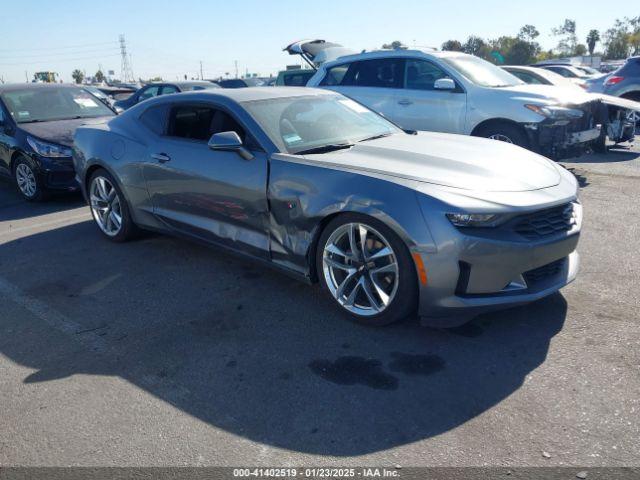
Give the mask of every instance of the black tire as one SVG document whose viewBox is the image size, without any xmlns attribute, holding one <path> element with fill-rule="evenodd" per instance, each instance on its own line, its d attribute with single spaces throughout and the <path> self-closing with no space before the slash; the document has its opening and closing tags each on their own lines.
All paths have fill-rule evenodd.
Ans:
<svg viewBox="0 0 640 480">
<path fill-rule="evenodd" d="M 38 171 L 38 167 L 35 161 L 27 156 L 21 154 L 14 163 L 13 168 L 13 179 L 16 185 L 17 190 L 24 199 L 30 202 L 38 202 L 46 200 L 49 198 L 49 194 L 45 189 L 40 180 L 36 172 Z M 34 193 L 29 194 L 26 188 L 21 188 L 18 178 L 19 173 L 17 173 L 23 169 L 27 169 L 31 173 L 35 187 Z"/>
<path fill-rule="evenodd" d="M 118 184 L 110 173 L 104 169 L 99 169 L 93 172 L 88 182 L 87 195 L 89 198 L 89 206 L 99 231 L 108 239 L 115 242 L 124 242 L 134 238 L 139 235 L 140 230 L 133 221 L 130 212 L 130 207 L 125 197 Z M 120 202 L 121 224 L 119 231 L 114 235 L 109 235 L 101 228 L 95 212 L 92 207 L 91 192 L 91 188 L 93 184 L 99 177 L 105 178 L 114 188 Z"/>
<path fill-rule="evenodd" d="M 608 151 L 606 143 L 607 136 L 606 131 L 606 127 L 605 127 L 598 138 L 592 142 L 591 146 L 594 152 L 602 154 L 606 154 Z"/>
<path fill-rule="evenodd" d="M 621 98 L 623 98 L 631 100 L 638 102 L 640 102 L 640 92 L 631 92 L 621 96 Z M 636 132 L 640 133 L 640 113 L 636 112 L 636 115 L 635 113 L 637 119 L 635 128 L 635 132 Z"/>
<path fill-rule="evenodd" d="M 482 127 L 474 134 L 477 136 L 487 138 L 497 137 L 498 136 L 505 137 L 505 141 L 510 140 L 507 142 L 529 149 L 529 141 L 525 134 L 518 126 L 505 122 L 495 122 Z"/>
<path fill-rule="evenodd" d="M 418 279 L 415 266 L 408 249 L 399 236 L 382 222 L 369 216 L 353 213 L 347 213 L 338 216 L 329 222 L 321 233 L 316 250 L 316 266 L 319 280 L 324 291 L 329 295 L 345 314 L 358 323 L 370 326 L 384 326 L 404 319 L 416 311 L 418 298 Z M 398 268 L 397 279 L 398 283 L 394 295 L 387 306 L 380 312 L 374 315 L 359 315 L 352 312 L 342 305 L 338 301 L 333 295 L 325 277 L 323 266 L 324 249 L 328 241 L 334 232 L 341 227 L 351 223 L 357 223 L 365 225 L 383 236 L 393 251 Z"/>
</svg>

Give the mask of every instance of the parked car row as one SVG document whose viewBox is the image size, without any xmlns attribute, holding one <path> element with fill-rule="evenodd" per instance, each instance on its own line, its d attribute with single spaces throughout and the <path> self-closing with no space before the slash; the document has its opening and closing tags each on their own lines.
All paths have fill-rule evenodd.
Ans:
<svg viewBox="0 0 640 480">
<path fill-rule="evenodd" d="M 577 276 L 579 257 L 576 250 L 583 216 L 575 177 L 559 165 L 535 152 L 555 157 L 571 154 L 603 140 L 603 126 L 611 137 L 619 133 L 611 127 L 627 112 L 640 106 L 627 99 L 589 93 L 572 85 L 561 86 L 546 70 L 502 68 L 458 51 L 387 50 L 354 54 L 337 45 L 314 40 L 307 49 L 304 42 L 290 45 L 316 68 L 306 87 L 223 88 L 211 82 L 153 83 L 112 105 L 87 88 L 61 85 L 0 85 L 0 170 L 11 176 L 26 200 L 43 200 L 51 190 L 83 191 L 98 230 L 108 239 L 119 242 L 133 238 L 140 230 L 152 230 L 195 239 L 262 261 L 306 282 L 319 282 L 335 303 L 355 320 L 368 325 L 387 325 L 416 311 L 427 325 L 457 326 L 481 312 L 529 302 L 557 291 Z M 536 74 L 541 81 L 524 82 L 510 72 Z"/>
<path fill-rule="evenodd" d="M 554 292 L 576 278 L 579 260 L 576 250 L 581 226 L 581 212 L 575 177 L 557 163 L 508 143 L 449 134 L 405 131 L 361 104 L 328 89 L 278 87 L 270 88 L 210 89 L 157 97 L 140 103 L 105 123 L 80 126 L 75 133 L 73 160 L 78 182 L 84 193 L 96 224 L 103 236 L 118 242 L 133 238 L 141 228 L 196 239 L 264 262 L 306 282 L 319 282 L 335 304 L 359 323 L 382 326 L 417 312 L 427 325 L 457 326 L 479 313 L 539 299 Z"/>
<path fill-rule="evenodd" d="M 330 89 L 341 93 L 380 113 L 405 129 L 453 133 L 484 137 L 516 144 L 556 159 L 580 154 L 591 147 L 604 151 L 607 132 L 615 143 L 633 139 L 633 120 L 630 112 L 640 110 L 640 103 L 625 100 L 612 96 L 591 94 L 567 85 L 561 86 L 550 81 L 524 82 L 515 75 L 477 57 L 459 52 L 430 51 L 407 49 L 383 50 L 347 55 L 335 44 L 318 41 L 302 41 L 287 47 L 292 54 L 297 53 L 318 70 L 306 86 Z M 337 52 L 340 56 L 334 59 L 328 52 Z M 539 69 L 539 76 L 543 78 L 547 70 Z"/>
<path fill-rule="evenodd" d="M 360 323 L 382 326 L 417 312 L 427 325 L 457 326 L 479 313 L 539 299 L 554 292 L 576 278 L 579 260 L 576 250 L 582 217 L 574 175 L 550 160 L 508 143 L 455 135 L 404 130 L 362 104 L 328 89 L 282 87 L 230 89 L 209 88 L 141 100 L 119 115 L 82 87 L 59 85 L 0 86 L 0 165 L 14 178 L 20 192 L 27 200 L 41 200 L 52 190 L 82 190 L 98 229 L 109 240 L 126 241 L 142 229 L 189 237 L 262 261 L 306 282 L 319 282 L 338 307 Z"/>
</svg>

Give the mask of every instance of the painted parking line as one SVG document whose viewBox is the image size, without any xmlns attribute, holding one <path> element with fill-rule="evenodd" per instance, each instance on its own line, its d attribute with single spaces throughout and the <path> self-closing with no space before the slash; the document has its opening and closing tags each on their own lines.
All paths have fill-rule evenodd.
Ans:
<svg viewBox="0 0 640 480">
<path fill-rule="evenodd" d="M 3 277 L 0 277 L 0 295 L 9 299 L 51 327 L 66 334 L 73 335 L 80 343 L 94 351 L 102 353 L 107 352 L 107 345 L 103 338 L 95 335 L 82 335 L 84 327 L 52 308 L 46 303 L 32 296 L 25 293 L 18 287 Z"/>
<path fill-rule="evenodd" d="M 0 237 L 15 236 L 25 232 L 29 232 L 45 230 L 49 228 L 64 226 L 91 219 L 91 214 L 85 210 L 83 213 L 69 216 L 60 217 L 56 214 L 44 215 L 40 217 L 30 218 L 27 220 L 0 222 Z M 38 220 L 38 218 L 44 219 L 51 217 L 59 217 L 48 220 Z"/>
</svg>

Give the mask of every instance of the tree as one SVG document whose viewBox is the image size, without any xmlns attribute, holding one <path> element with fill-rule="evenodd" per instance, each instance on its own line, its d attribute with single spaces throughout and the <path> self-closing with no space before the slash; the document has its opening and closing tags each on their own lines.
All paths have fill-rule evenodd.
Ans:
<svg viewBox="0 0 640 480">
<path fill-rule="evenodd" d="M 639 30 L 634 33 L 630 34 L 628 38 L 629 44 L 631 48 L 632 52 L 631 54 L 634 56 L 640 54 L 640 30 Z"/>
<path fill-rule="evenodd" d="M 102 83 L 105 79 L 105 77 L 102 71 L 100 70 L 98 70 L 95 75 L 95 79 L 98 83 Z"/>
<path fill-rule="evenodd" d="M 552 29 L 552 34 L 560 38 L 557 48 L 559 55 L 566 56 L 573 55 L 577 44 L 576 25 L 576 21 L 569 19 L 565 19 L 563 24 L 556 28 Z"/>
<path fill-rule="evenodd" d="M 586 46 L 583 44 L 577 44 L 575 48 L 574 49 L 573 55 L 578 56 L 582 56 L 586 55 L 588 51 Z"/>
<path fill-rule="evenodd" d="M 441 45 L 441 50 L 446 51 L 463 51 L 463 47 L 461 43 L 457 40 L 449 40 L 445 42 Z"/>
<path fill-rule="evenodd" d="M 540 34 L 536 27 L 532 25 L 527 24 L 522 27 L 519 32 L 517 38 L 526 42 L 532 43 Z"/>
<path fill-rule="evenodd" d="M 511 45 L 508 51 L 504 55 L 505 63 L 512 65 L 528 65 L 535 62 L 536 58 L 540 51 L 539 45 L 535 42 L 529 42 L 518 38 Z"/>
<path fill-rule="evenodd" d="M 481 38 L 477 36 L 469 36 L 462 49 L 466 53 L 479 56 L 486 47 L 485 41 Z"/>
<path fill-rule="evenodd" d="M 639 50 L 632 44 L 636 39 L 635 35 L 640 33 L 640 17 L 630 18 L 625 17 L 622 20 L 616 19 L 614 26 L 606 31 L 603 36 L 603 43 L 605 51 L 605 57 L 608 59 L 624 59 L 634 52 Z"/>
<path fill-rule="evenodd" d="M 382 47 L 384 49 L 400 49 L 404 47 L 404 46 L 401 41 L 396 40 L 394 41 L 393 41 L 389 44 L 383 44 Z"/>
<path fill-rule="evenodd" d="M 84 75 L 82 71 L 78 69 L 77 69 L 72 72 L 72 77 L 74 80 L 76 84 L 81 84 L 84 79 Z"/>
<path fill-rule="evenodd" d="M 588 47 L 589 55 L 593 55 L 594 53 L 596 44 L 601 40 L 600 35 L 598 31 L 599 30 L 593 29 L 588 33 L 586 40 L 587 45 Z"/>
</svg>

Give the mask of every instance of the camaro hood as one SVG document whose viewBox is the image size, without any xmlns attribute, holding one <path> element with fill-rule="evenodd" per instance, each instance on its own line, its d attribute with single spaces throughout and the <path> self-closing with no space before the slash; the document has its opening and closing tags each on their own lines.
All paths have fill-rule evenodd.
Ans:
<svg viewBox="0 0 640 480">
<path fill-rule="evenodd" d="M 519 192 L 548 188 L 559 184 L 561 177 L 553 162 L 539 155 L 519 147 L 498 141 L 466 136 L 427 132 L 421 132 L 417 135 L 407 135 L 399 134 L 375 140 L 358 143 L 351 149 L 322 154 L 305 155 L 305 158 L 333 166 L 393 176 L 438 185 L 476 191 L 497 192 Z"/>
<path fill-rule="evenodd" d="M 640 111 L 640 102 L 630 100 L 608 95 L 596 93 L 591 93 L 570 87 L 546 85 L 533 85 L 527 84 L 501 88 L 500 90 L 512 93 L 514 98 L 523 101 L 534 101 L 537 103 L 566 105 L 578 105 L 592 101 L 599 100 L 608 105 L 639 111 Z"/>
<path fill-rule="evenodd" d="M 88 118 L 65 120 L 60 120 L 32 123 L 22 123 L 18 124 L 19 128 L 40 139 L 49 142 L 71 147 L 73 144 L 73 137 L 76 129 L 81 125 L 90 125 L 107 121 L 113 118 L 111 115 L 106 117 Z"/>
</svg>

